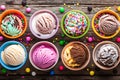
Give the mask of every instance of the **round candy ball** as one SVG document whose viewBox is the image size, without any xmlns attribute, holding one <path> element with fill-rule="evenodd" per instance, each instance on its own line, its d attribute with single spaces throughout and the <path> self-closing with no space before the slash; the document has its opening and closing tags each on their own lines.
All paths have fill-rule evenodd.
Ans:
<svg viewBox="0 0 120 80">
<path fill-rule="evenodd" d="M 59 70 L 62 71 L 64 70 L 64 66 L 60 65 L 62 66 L 59 66 Z"/>
<path fill-rule="evenodd" d="M 31 37 L 29 36 L 27 36 L 26 39 L 27 42 L 31 41 Z"/>
<path fill-rule="evenodd" d="M 26 13 L 30 13 L 31 12 L 31 8 L 26 8 Z"/>
<path fill-rule="evenodd" d="M 6 8 L 6 6 L 5 5 L 1 5 L 0 8 L 0 10 L 4 11 Z"/>
<path fill-rule="evenodd" d="M 118 37 L 117 39 L 116 37 L 116 42 L 120 43 L 120 37 Z"/>
<path fill-rule="evenodd" d="M 93 42 L 93 37 L 88 37 L 87 41 L 89 42 Z"/>
<path fill-rule="evenodd" d="M 60 13 L 64 13 L 65 11 L 64 7 L 60 7 L 59 10 Z"/>
<path fill-rule="evenodd" d="M 90 12 L 92 11 L 92 7 L 90 6 L 86 8 L 88 9 L 87 10 Z"/>
<path fill-rule="evenodd" d="M 0 41 L 3 41 L 4 37 L 3 39 L 3 36 L 0 36 Z"/>
<path fill-rule="evenodd" d="M 30 68 L 26 68 L 25 71 L 25 72 L 29 73 L 30 72 Z"/>
<path fill-rule="evenodd" d="M 60 46 L 64 46 L 65 44 L 65 40 L 60 40 L 59 43 Z"/>
<path fill-rule="evenodd" d="M 118 6 L 117 9 L 117 11 L 120 11 L 120 6 Z"/>
<path fill-rule="evenodd" d="M 94 76 L 95 72 L 94 71 L 90 71 L 89 75 L 90 73 L 90 76 Z"/>
</svg>

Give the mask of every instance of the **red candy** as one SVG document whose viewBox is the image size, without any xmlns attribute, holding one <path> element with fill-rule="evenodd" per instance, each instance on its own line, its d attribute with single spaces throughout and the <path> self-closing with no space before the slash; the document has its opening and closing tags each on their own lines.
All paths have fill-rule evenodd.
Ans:
<svg viewBox="0 0 120 80">
<path fill-rule="evenodd" d="M 62 66 L 59 66 L 59 70 L 62 71 L 64 70 L 64 66 L 60 65 Z"/>
<path fill-rule="evenodd" d="M 120 43 L 120 37 L 118 37 L 117 39 L 116 37 L 116 42 Z"/>
</svg>

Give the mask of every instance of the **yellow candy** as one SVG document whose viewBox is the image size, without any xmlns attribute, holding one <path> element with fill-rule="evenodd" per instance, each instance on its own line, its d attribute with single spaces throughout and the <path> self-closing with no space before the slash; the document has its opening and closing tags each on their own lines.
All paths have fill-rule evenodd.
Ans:
<svg viewBox="0 0 120 80">
<path fill-rule="evenodd" d="M 120 11 L 120 6 L 119 7 L 118 5 L 117 10 Z"/>
<path fill-rule="evenodd" d="M 90 73 L 90 76 L 94 76 L 95 72 L 94 71 L 90 71 L 89 75 Z"/>
<path fill-rule="evenodd" d="M 30 72 L 30 68 L 26 68 L 25 71 L 25 72 L 29 73 Z"/>
</svg>

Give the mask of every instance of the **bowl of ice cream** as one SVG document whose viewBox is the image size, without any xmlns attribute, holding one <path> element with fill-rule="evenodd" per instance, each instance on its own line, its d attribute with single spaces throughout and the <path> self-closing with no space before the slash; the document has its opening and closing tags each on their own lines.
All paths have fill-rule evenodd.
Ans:
<svg viewBox="0 0 120 80">
<path fill-rule="evenodd" d="M 71 38 L 75 38 L 73 39 L 84 37 L 82 36 L 86 36 L 85 35 L 88 31 L 90 27 L 90 21 L 88 17 L 84 12 L 77 10 L 72 10 L 68 12 L 62 17 L 61 24 L 61 28 L 65 35 Z"/>
<path fill-rule="evenodd" d="M 5 11 L 0 15 L 0 33 L 4 36 L 8 38 L 13 39 L 17 38 L 23 35 L 25 32 L 27 28 L 27 20 L 24 14 L 18 10 L 14 9 L 10 9 Z"/>
<path fill-rule="evenodd" d="M 114 37 L 119 33 L 120 29 L 120 19 L 119 15 L 115 12 L 111 10 L 107 9 L 103 10 L 101 10 L 95 14 L 92 20 L 92 28 L 96 35 L 100 37 L 101 38 L 105 39 L 109 39 Z"/>
<path fill-rule="evenodd" d="M 34 36 L 36 36 L 38 38 L 42 39 L 46 39 L 50 38 L 54 36 L 58 30 L 59 26 L 59 21 L 57 17 L 52 11 L 48 10 L 39 10 L 37 11 L 32 15 L 30 19 L 29 24 L 30 29 Z"/>
<path fill-rule="evenodd" d="M 106 70 L 110 70 L 118 66 L 118 65 L 120 61 L 120 51 L 119 46 L 114 43 L 110 41 L 102 41 L 104 42 L 99 42 L 101 43 L 97 44 L 93 51 L 93 55 L 91 56 L 93 56 L 93 60 L 96 65 L 97 66 L 101 69 Z"/>
<path fill-rule="evenodd" d="M 27 58 L 27 51 L 23 44 L 19 43 L 21 42 L 13 41 L 9 41 L 5 42 L 5 43 L 1 45 L 0 50 L 0 62 L 3 67 L 9 70 L 17 70 L 21 68 L 26 62 Z"/>
<path fill-rule="evenodd" d="M 67 68 L 71 70 L 76 71 L 84 69 L 88 64 L 90 60 L 90 52 L 88 48 L 84 43 L 78 41 L 74 41 L 69 43 L 63 48 L 61 55 L 61 58 L 63 63 L 66 67 Z"/>
<path fill-rule="evenodd" d="M 35 68 L 42 71 L 46 71 L 52 69 L 57 63 L 59 58 L 59 54 L 58 50 L 55 45 L 50 42 L 46 41 L 42 41 L 40 42 L 36 42 L 38 43 L 34 44 L 30 50 L 29 55 L 29 59 L 34 68 Z"/>
</svg>

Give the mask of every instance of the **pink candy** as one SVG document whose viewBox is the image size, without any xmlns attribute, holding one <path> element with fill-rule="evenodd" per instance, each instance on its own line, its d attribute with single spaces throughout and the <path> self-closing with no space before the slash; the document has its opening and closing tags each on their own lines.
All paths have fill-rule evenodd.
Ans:
<svg viewBox="0 0 120 80">
<path fill-rule="evenodd" d="M 31 8 L 26 8 L 26 12 L 29 13 L 31 12 Z"/>
<path fill-rule="evenodd" d="M 1 5 L 0 8 L 0 10 L 4 11 L 6 9 L 5 5 Z"/>
</svg>

